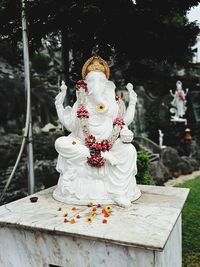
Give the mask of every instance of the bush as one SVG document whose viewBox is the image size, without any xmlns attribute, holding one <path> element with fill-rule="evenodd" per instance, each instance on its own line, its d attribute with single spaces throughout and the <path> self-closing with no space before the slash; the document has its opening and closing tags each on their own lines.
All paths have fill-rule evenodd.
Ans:
<svg viewBox="0 0 200 267">
<path fill-rule="evenodd" d="M 150 164 L 149 157 L 148 153 L 143 151 L 139 151 L 137 154 L 137 164 L 138 172 L 136 176 L 137 183 L 139 184 L 152 185 L 153 183 L 153 182 L 150 177 Z"/>
</svg>

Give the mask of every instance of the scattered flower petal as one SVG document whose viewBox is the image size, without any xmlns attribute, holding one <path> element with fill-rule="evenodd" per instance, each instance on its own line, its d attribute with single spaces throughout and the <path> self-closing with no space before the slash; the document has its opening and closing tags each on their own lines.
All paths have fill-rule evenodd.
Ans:
<svg viewBox="0 0 200 267">
<path fill-rule="evenodd" d="M 70 222 L 72 224 L 76 223 L 75 219 L 71 219 Z"/>
<path fill-rule="evenodd" d="M 112 211 L 112 206 L 106 206 L 105 209 L 107 213 L 113 212 Z"/>
<path fill-rule="evenodd" d="M 102 209 L 102 213 L 104 214 L 108 212 L 104 209 Z"/>
<path fill-rule="evenodd" d="M 90 217 L 87 217 L 86 220 L 86 221 L 90 223 L 94 220 Z"/>
</svg>

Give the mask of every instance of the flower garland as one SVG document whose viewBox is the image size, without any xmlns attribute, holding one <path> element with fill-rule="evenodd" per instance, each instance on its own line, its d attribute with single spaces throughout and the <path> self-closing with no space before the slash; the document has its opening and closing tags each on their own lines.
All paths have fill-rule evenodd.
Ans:
<svg viewBox="0 0 200 267">
<path fill-rule="evenodd" d="M 89 166 L 99 168 L 105 165 L 105 160 L 104 158 L 101 154 L 101 152 L 105 152 L 110 150 L 117 139 L 121 130 L 125 124 L 123 117 L 124 109 L 122 100 L 117 96 L 116 95 L 116 100 L 119 106 L 118 117 L 114 119 L 113 125 L 113 129 L 111 135 L 108 139 L 109 140 L 103 140 L 100 142 L 96 141 L 96 140 L 95 136 L 91 135 L 89 132 L 89 126 L 88 121 L 89 117 L 89 113 L 85 106 L 86 104 L 86 95 L 88 92 L 87 84 L 82 80 L 79 80 L 76 85 L 75 87 L 77 91 L 77 101 L 78 103 L 77 116 L 80 120 L 81 125 L 83 132 L 85 135 L 85 146 L 89 148 L 90 153 L 90 157 L 87 158 L 87 162 Z"/>
</svg>

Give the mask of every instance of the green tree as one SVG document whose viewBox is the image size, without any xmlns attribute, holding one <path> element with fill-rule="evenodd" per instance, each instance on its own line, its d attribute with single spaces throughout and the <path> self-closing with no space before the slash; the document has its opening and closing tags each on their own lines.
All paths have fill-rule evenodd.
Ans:
<svg viewBox="0 0 200 267">
<path fill-rule="evenodd" d="M 41 39 L 52 32 L 56 35 L 60 34 L 61 38 L 63 65 L 63 73 L 65 80 L 71 75 L 76 77 L 80 70 L 83 63 L 93 52 L 97 52 L 107 59 L 114 60 L 113 74 L 119 67 L 123 70 L 125 79 L 132 80 L 134 75 L 142 80 L 141 74 L 136 71 L 147 65 L 148 60 L 155 62 L 166 62 L 166 64 L 178 64 L 185 65 L 191 57 L 192 53 L 191 47 L 195 42 L 199 29 L 194 23 L 189 23 L 186 17 L 186 12 L 193 6 L 197 5 L 200 1 L 196 0 L 181 1 L 183 0 L 167 0 L 163 1 L 155 0 L 138 0 L 135 6 L 131 0 L 98 0 L 66 1 L 62 0 L 58 1 L 50 0 L 26 0 L 29 25 L 29 38 L 32 51 L 37 50 L 41 45 Z M 8 40 L 13 44 L 21 40 L 21 4 L 19 0 L 1 0 L 0 17 L 0 38 Z M 70 65 L 69 51 L 71 51 L 74 63 L 71 69 Z"/>
</svg>

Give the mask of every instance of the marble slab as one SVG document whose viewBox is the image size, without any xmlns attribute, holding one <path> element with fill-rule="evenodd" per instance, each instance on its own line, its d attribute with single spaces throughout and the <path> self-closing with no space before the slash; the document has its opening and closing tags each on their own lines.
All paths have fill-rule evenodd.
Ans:
<svg viewBox="0 0 200 267">
<path fill-rule="evenodd" d="M 86 218 L 91 210 L 91 208 L 83 206 L 76 206 L 77 210 L 73 211 L 72 206 L 53 200 L 52 193 L 55 187 L 50 188 L 34 194 L 39 200 L 35 203 L 30 202 L 30 196 L 16 201 L 0 207 L 0 227 L 14 227 L 18 229 L 26 229 L 36 231 L 41 231 L 45 233 L 79 238 L 112 243 L 121 245 L 148 249 L 153 250 L 162 251 L 178 219 L 188 194 L 190 190 L 183 188 L 177 188 L 139 185 L 143 195 L 138 200 L 134 202 L 130 208 L 124 209 L 113 205 L 113 211 L 108 220 L 107 224 L 103 224 L 101 220 L 105 219 L 101 213 L 94 218 L 92 223 L 86 222 Z M 72 224 L 69 222 L 63 223 L 63 214 L 67 210 L 69 220 L 79 214 L 81 218 L 76 220 L 76 223 Z"/>
</svg>

